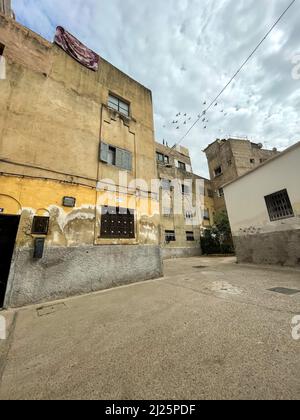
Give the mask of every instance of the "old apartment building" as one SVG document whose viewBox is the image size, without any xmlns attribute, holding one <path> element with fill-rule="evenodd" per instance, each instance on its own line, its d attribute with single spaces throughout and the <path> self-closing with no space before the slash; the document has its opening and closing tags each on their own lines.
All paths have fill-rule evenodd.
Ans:
<svg viewBox="0 0 300 420">
<path fill-rule="evenodd" d="M 300 142 L 280 154 L 275 156 L 251 171 L 225 186 L 224 190 L 228 212 L 234 239 L 238 261 L 242 263 L 269 264 L 278 264 L 284 266 L 300 266 L 300 190 L 299 186 L 300 172 Z"/>
<path fill-rule="evenodd" d="M 215 208 L 217 212 L 227 209 L 226 208 L 224 196 L 223 185 L 236 179 L 248 172 L 259 166 L 269 159 L 275 156 L 279 153 L 276 149 L 270 150 L 263 149 L 262 144 L 257 144 L 248 140 L 233 138 L 229 138 L 227 139 L 217 140 L 208 146 L 204 151 L 207 157 L 209 167 L 210 177 L 214 193 Z"/>
<path fill-rule="evenodd" d="M 0 307 L 19 306 L 98 290 L 125 283 L 160 277 L 162 268 L 159 240 L 159 195 L 150 191 L 151 180 L 157 178 L 152 101 L 151 91 L 121 72 L 82 44 L 62 28 L 57 29 L 55 43 L 51 43 L 0 13 L 0 39 L 6 63 L 6 79 L 0 81 L 0 243 L 1 250 L 0 269 Z M 137 178 L 146 181 L 141 185 L 137 185 Z"/>
<path fill-rule="evenodd" d="M 161 216 L 160 223 L 160 241 L 162 248 L 162 253 L 164 258 L 182 257 L 201 255 L 200 239 L 202 230 L 213 225 L 214 209 L 213 193 L 210 181 L 193 173 L 189 150 L 180 146 L 174 149 L 158 143 L 156 143 L 156 155 L 158 172 L 158 176 L 160 180 L 160 212 Z"/>
</svg>

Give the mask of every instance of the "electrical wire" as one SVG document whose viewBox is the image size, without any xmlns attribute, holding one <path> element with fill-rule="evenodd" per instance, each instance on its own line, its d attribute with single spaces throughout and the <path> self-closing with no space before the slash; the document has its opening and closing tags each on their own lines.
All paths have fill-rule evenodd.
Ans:
<svg viewBox="0 0 300 420">
<path fill-rule="evenodd" d="M 263 43 L 286 14 L 296 1 L 297 0 L 293 0 L 276 21 L 269 30 L 263 38 L 248 57 L 242 64 L 229 81 L 220 92 L 203 112 L 192 125 L 186 133 L 180 140 L 180 141 L 171 148 L 174 149 L 183 142 L 183 141 L 203 117 L 217 101 L 220 97 L 231 84 L 249 61 L 254 55 Z"/>
</svg>

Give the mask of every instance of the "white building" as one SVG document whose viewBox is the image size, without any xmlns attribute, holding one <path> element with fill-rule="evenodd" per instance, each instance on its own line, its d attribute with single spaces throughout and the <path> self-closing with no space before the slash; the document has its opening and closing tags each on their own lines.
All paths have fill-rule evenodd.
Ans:
<svg viewBox="0 0 300 420">
<path fill-rule="evenodd" d="M 299 142 L 255 169 L 223 187 L 238 259 L 238 262 L 244 263 L 267 264 L 277 264 L 291 266 L 300 266 L 300 142 Z"/>
</svg>

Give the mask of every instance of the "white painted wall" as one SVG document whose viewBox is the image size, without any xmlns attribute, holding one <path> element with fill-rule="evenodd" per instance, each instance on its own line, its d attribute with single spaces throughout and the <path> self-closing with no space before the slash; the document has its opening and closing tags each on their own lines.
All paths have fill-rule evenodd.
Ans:
<svg viewBox="0 0 300 420">
<path fill-rule="evenodd" d="M 268 162 L 257 169 L 234 182 L 224 187 L 225 196 L 227 208 L 232 230 L 234 236 L 242 236 L 254 233 L 265 233 L 277 231 L 282 231 L 294 229 L 300 229 L 300 141 L 275 159 Z M 287 189 L 294 211 L 296 217 L 272 222 L 271 223 L 264 197 L 284 189 Z"/>
</svg>

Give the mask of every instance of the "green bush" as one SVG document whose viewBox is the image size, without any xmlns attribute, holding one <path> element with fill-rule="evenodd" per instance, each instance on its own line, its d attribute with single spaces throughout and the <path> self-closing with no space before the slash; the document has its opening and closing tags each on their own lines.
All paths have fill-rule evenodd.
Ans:
<svg viewBox="0 0 300 420">
<path fill-rule="evenodd" d="M 215 225 L 211 228 L 205 230 L 201 238 L 201 245 L 203 254 L 231 254 L 235 252 L 234 247 L 231 231 L 229 220 L 226 210 L 216 214 L 215 219 Z"/>
</svg>

